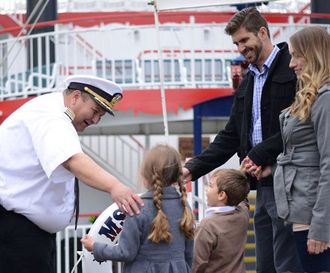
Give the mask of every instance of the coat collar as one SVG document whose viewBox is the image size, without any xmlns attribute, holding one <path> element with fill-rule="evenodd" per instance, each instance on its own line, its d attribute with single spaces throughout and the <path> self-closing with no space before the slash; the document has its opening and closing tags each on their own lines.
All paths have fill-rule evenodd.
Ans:
<svg viewBox="0 0 330 273">
<path fill-rule="evenodd" d="M 328 83 L 326 84 L 319 89 L 318 94 L 321 95 L 319 94 L 323 93 L 327 91 L 330 91 L 330 84 Z"/>
<path fill-rule="evenodd" d="M 181 193 L 180 195 L 175 186 L 168 186 L 163 188 L 163 199 L 177 199 L 181 198 Z M 153 190 L 149 190 L 147 191 L 141 195 L 141 198 L 144 199 L 153 199 Z"/>
</svg>

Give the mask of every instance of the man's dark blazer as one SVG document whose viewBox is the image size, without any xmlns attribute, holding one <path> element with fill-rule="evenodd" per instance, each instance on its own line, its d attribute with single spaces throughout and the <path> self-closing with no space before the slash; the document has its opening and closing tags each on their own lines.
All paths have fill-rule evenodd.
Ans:
<svg viewBox="0 0 330 273">
<path fill-rule="evenodd" d="M 264 141 L 252 148 L 250 140 L 252 119 L 253 84 L 254 80 L 253 72 L 249 71 L 236 91 L 229 120 L 224 129 L 219 132 L 214 140 L 202 153 L 186 163 L 185 166 L 189 170 L 192 175 L 192 180 L 195 180 L 204 175 L 228 161 L 236 152 L 241 162 L 247 155 L 258 165 L 264 166 L 273 164 L 276 160 L 277 155 L 282 151 L 282 141 L 279 124 L 279 116 L 280 112 L 291 104 L 295 95 L 296 87 L 296 76 L 293 70 L 289 68 L 289 63 L 291 59 L 286 42 L 277 45 L 280 49 L 271 66 L 266 80 L 263 87 L 261 101 L 261 109 L 262 135 Z M 261 185 L 272 185 L 272 177 L 268 177 L 262 181 Z M 255 180 L 250 176 L 251 184 L 251 189 L 255 188 Z"/>
</svg>

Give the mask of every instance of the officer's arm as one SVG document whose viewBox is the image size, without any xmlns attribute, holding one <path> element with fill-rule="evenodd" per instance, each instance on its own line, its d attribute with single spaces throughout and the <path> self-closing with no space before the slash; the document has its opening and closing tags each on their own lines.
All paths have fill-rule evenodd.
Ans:
<svg viewBox="0 0 330 273">
<path fill-rule="evenodd" d="M 134 210 L 135 213 L 139 213 L 139 208 L 143 203 L 141 199 L 138 195 L 133 193 L 130 188 L 129 188 L 119 181 L 118 179 L 102 168 L 87 155 L 83 153 L 78 153 L 73 156 L 63 163 L 63 166 L 77 177 L 81 181 L 89 186 L 105 192 L 111 193 L 112 198 L 123 212 L 126 212 L 132 215 Z"/>
</svg>

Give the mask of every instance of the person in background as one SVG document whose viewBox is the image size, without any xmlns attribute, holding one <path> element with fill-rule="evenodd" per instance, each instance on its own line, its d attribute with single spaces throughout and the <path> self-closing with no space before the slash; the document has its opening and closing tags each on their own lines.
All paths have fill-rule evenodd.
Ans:
<svg viewBox="0 0 330 273">
<path fill-rule="evenodd" d="M 206 174 L 225 163 L 236 153 L 241 161 L 245 158 L 259 166 L 273 164 L 276 160 L 277 155 L 281 152 L 282 144 L 278 117 L 281 111 L 292 103 L 295 94 L 296 78 L 293 70 L 289 68 L 290 57 L 287 44 L 283 43 L 276 45 L 272 44 L 267 22 L 261 14 L 254 8 L 246 8 L 235 14 L 228 23 L 225 29 L 226 33 L 231 35 L 233 42 L 249 64 L 249 70 L 235 92 L 233 104 L 229 120 L 224 129 L 219 132 L 212 143 L 199 155 L 186 163 L 183 169 L 184 178 L 193 181 Z M 253 177 L 249 175 L 250 189 L 256 189 L 256 206 L 254 214 L 254 224 L 256 244 L 256 269 L 258 273 L 302 272 L 301 266 L 292 233 L 292 227 L 285 224 L 283 220 L 278 217 L 275 203 L 272 176 L 267 177 L 259 181 Z"/>
<path fill-rule="evenodd" d="M 68 226 L 74 214 L 78 215 L 78 179 L 89 186 L 111 194 L 112 198 L 119 206 L 122 211 L 129 214 L 138 213 L 143 201 L 115 177 L 100 167 L 86 154 L 82 150 L 77 132 L 83 132 L 87 127 L 98 123 L 107 112 L 113 115 L 113 107 L 122 97 L 122 89 L 113 82 L 101 78 L 90 76 L 70 76 L 66 82 L 66 89 L 62 92 L 51 93 L 34 98 L 26 103 L 10 115 L 0 126 L 0 269 L 1 273 L 55 273 L 56 233 Z"/>
<path fill-rule="evenodd" d="M 277 165 L 274 176 L 275 198 L 277 205 L 278 215 L 283 219 L 293 224 L 293 231 L 304 272 L 330 272 L 330 226 L 329 222 L 330 216 L 330 204 L 329 200 L 330 186 L 330 75 L 330 34 L 322 27 L 307 27 L 290 36 L 290 43 L 289 47 L 291 55 L 290 67 L 294 70 L 298 78 L 297 93 L 293 104 L 280 115 L 280 122 L 282 130 L 283 146 L 283 152 L 277 157 Z M 271 167 L 258 167 L 260 172 L 255 174 L 260 178 L 271 173 Z M 249 164 L 248 169 L 252 168 Z"/>
<path fill-rule="evenodd" d="M 249 223 L 249 208 L 247 198 L 249 191 L 249 184 L 247 178 L 242 172 L 232 169 L 222 169 L 214 172 L 211 176 L 206 195 L 208 207 L 206 211 L 206 217 L 202 219 L 197 229 L 194 246 L 194 253 L 192 273 L 225 273 L 230 272 L 241 273 L 245 273 L 244 255 Z"/>
<path fill-rule="evenodd" d="M 124 267 L 124 273 L 145 273 L 149 272 L 166 273 L 187 273 L 191 271 L 193 252 L 194 222 L 193 216 L 190 208 L 187 202 L 187 195 L 185 186 L 182 177 L 182 168 L 180 155 L 175 149 L 167 145 L 158 144 L 147 152 L 142 164 L 141 173 L 144 184 L 148 190 L 141 195 L 145 205 L 141 210 L 141 214 L 130 217 L 126 217 L 120 237 L 117 245 L 113 245 L 97 242 L 95 242 L 91 236 L 87 235 L 80 241 L 88 251 L 92 251 L 96 261 L 103 262 L 101 261 L 109 260 L 125 262 Z"/>
</svg>

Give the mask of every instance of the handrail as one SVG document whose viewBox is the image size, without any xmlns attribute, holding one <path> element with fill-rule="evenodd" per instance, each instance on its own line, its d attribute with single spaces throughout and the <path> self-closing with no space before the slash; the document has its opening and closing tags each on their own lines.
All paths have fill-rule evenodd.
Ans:
<svg viewBox="0 0 330 273">
<path fill-rule="evenodd" d="M 31 35 L 27 37 L 11 38 L 4 40 L 0 40 L 0 58 L 3 64 L 0 68 L 0 99 L 8 99 L 29 96 L 62 89 L 64 80 L 69 74 L 89 74 L 103 77 L 116 82 L 126 89 L 143 89 L 158 88 L 160 84 L 158 62 L 156 46 L 146 42 L 155 33 L 153 26 L 108 25 L 84 29 L 71 29 L 67 25 L 65 29 L 57 29 L 52 32 Z M 169 88 L 191 87 L 195 88 L 206 87 L 231 87 L 231 61 L 239 56 L 229 36 L 224 34 L 225 24 L 171 24 L 161 25 L 160 30 L 167 35 L 166 45 L 161 48 L 164 56 L 165 86 Z M 272 34 L 282 26 L 287 26 L 274 42 L 280 42 L 287 39 L 295 31 L 306 26 L 306 24 L 269 24 Z M 56 73 L 51 73 L 50 64 L 51 49 L 46 45 L 54 45 Z M 8 63 L 14 63 L 13 67 L 7 66 L 3 56 L 14 42 L 13 53 L 8 55 Z M 32 59 L 34 57 L 39 57 L 36 68 L 27 63 L 28 58 Z M 135 46 L 140 41 L 135 41 L 135 31 L 139 32 L 140 40 L 143 39 L 143 44 Z M 31 44 L 37 45 L 38 51 L 31 51 Z M 42 64 L 43 49 L 45 53 L 46 65 Z M 206 33 L 212 33 L 212 41 L 208 40 Z M 105 46 L 104 41 L 110 40 L 109 46 Z M 121 44 L 125 44 L 125 52 L 123 52 Z M 330 30 L 330 25 L 323 25 Z M 180 42 L 176 39 L 180 34 Z M 33 79 L 37 72 L 38 77 Z M 15 53 L 19 50 L 19 56 Z M 48 84 L 44 82 L 48 79 Z"/>
<path fill-rule="evenodd" d="M 92 136 L 81 136 L 81 143 L 84 151 L 90 156 L 99 164 L 104 168 L 120 179 L 124 183 L 135 191 L 138 192 L 142 189 L 138 182 L 138 177 L 139 167 L 143 156 L 144 150 L 140 146 L 136 146 L 134 141 L 130 138 L 132 140 L 133 144 L 123 137 L 113 136 L 99 136 L 96 135 Z"/>
</svg>

